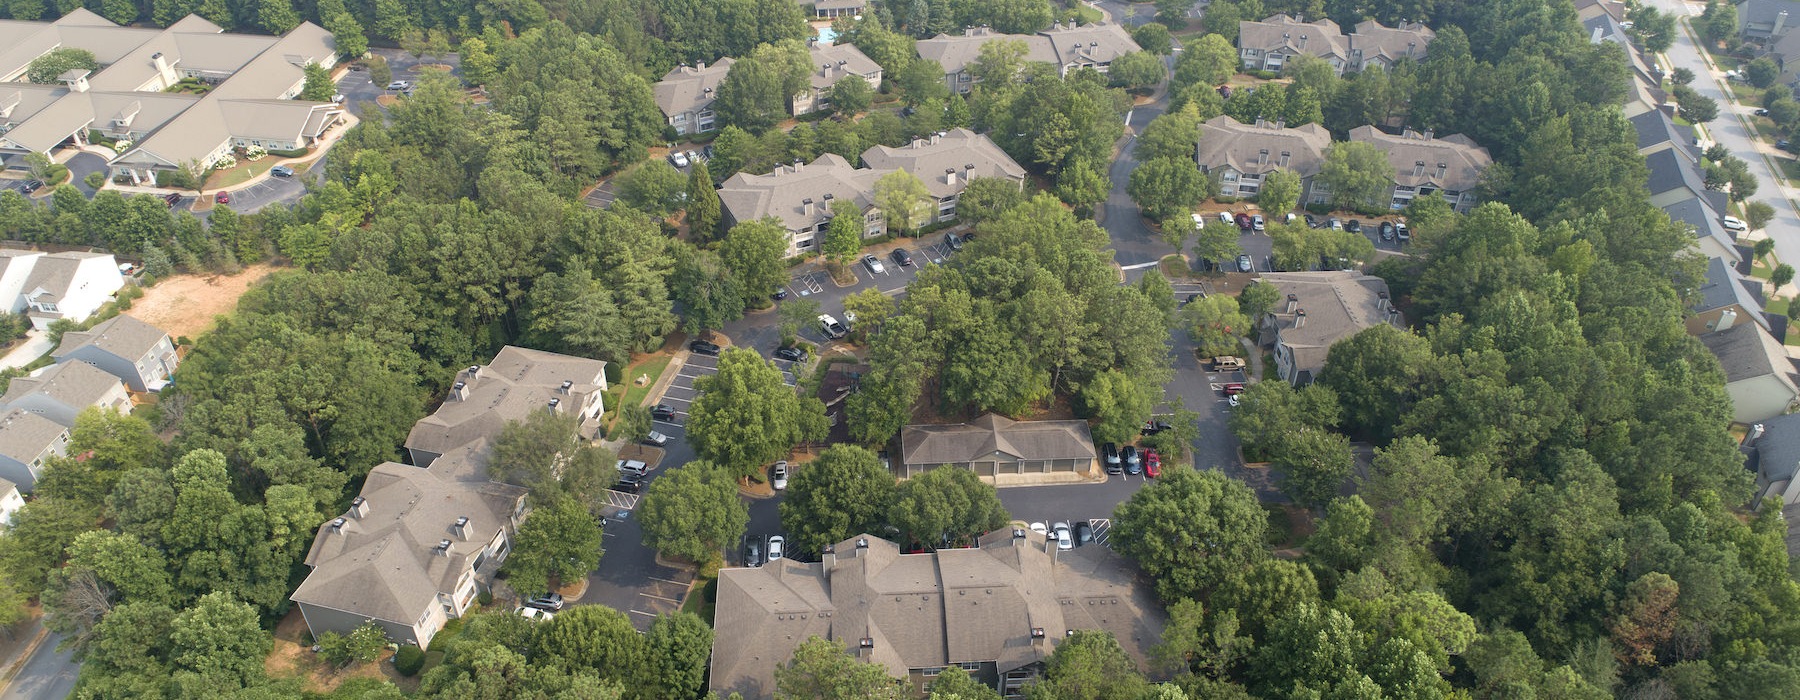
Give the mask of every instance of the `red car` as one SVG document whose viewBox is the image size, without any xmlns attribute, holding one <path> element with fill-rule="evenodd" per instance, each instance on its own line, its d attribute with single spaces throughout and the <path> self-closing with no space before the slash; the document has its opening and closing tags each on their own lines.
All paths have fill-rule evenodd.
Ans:
<svg viewBox="0 0 1800 700">
<path fill-rule="evenodd" d="M 215 194 L 215 204 L 226 204 L 230 203 L 231 199 L 228 192 L 221 191 Z"/>
<path fill-rule="evenodd" d="M 1223 386 L 1223 392 L 1226 396 L 1230 396 L 1244 393 L 1245 389 L 1245 385 L 1241 383 L 1228 383 Z"/>
<path fill-rule="evenodd" d="M 1146 450 L 1145 457 L 1145 471 L 1148 478 L 1156 478 L 1160 477 L 1160 458 L 1157 452 L 1153 450 Z"/>
</svg>

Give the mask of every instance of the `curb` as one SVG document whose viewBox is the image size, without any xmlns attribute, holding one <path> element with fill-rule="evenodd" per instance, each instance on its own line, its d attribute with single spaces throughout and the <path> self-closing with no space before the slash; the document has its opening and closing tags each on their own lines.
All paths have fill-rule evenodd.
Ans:
<svg viewBox="0 0 1800 700">
<path fill-rule="evenodd" d="M 640 405 L 653 405 L 661 400 L 674 379 L 679 373 L 679 369 L 684 366 L 688 353 L 684 350 L 678 350 L 672 356 L 662 375 L 646 394 Z"/>
<path fill-rule="evenodd" d="M 11 662 L 0 676 L 0 694 L 8 688 L 20 669 L 33 657 L 44 640 L 49 635 L 49 630 L 40 623 L 37 626 L 37 632 L 33 638 L 22 650 L 15 660 Z"/>
</svg>

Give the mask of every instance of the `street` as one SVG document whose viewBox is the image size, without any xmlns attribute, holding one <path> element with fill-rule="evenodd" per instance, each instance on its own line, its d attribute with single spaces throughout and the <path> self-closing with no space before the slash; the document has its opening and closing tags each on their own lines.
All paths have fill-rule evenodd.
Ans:
<svg viewBox="0 0 1800 700">
<path fill-rule="evenodd" d="M 20 668 L 0 695 L 0 700 L 59 700 L 70 696 L 79 672 L 79 666 L 73 660 L 69 652 L 56 650 L 62 639 L 59 634 L 50 631 L 41 642 L 32 655 Z"/>
<path fill-rule="evenodd" d="M 1785 261 L 1800 261 L 1800 214 L 1794 207 L 1794 193 L 1782 185 L 1768 159 L 1789 157 L 1758 138 L 1746 119 L 1759 105 L 1736 104 L 1727 97 L 1722 73 L 1712 70 L 1705 61 L 1686 18 L 1697 17 L 1703 8 L 1702 4 L 1671 0 L 1652 0 L 1651 4 L 1682 19 L 1682 31 L 1677 31 L 1674 43 L 1665 55 L 1672 67 L 1684 67 L 1693 71 L 1697 77 L 1689 86 L 1699 93 L 1717 101 L 1720 107 L 1720 117 L 1706 125 L 1706 130 L 1714 140 L 1745 161 L 1760 185 L 1759 194 L 1754 200 L 1766 201 L 1775 207 L 1775 217 L 1763 230 L 1775 243 L 1776 256 Z"/>
</svg>

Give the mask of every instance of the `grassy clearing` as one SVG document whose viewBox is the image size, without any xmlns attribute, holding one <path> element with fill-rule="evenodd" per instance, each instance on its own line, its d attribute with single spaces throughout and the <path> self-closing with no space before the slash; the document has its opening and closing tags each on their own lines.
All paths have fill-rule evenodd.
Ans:
<svg viewBox="0 0 1800 700">
<path fill-rule="evenodd" d="M 712 626 L 714 619 L 717 590 L 717 580 L 715 576 L 704 579 L 704 584 L 698 581 L 684 601 L 680 610 L 698 615 L 707 625 Z"/>
<path fill-rule="evenodd" d="M 628 405 L 641 403 L 666 369 L 671 359 L 670 355 L 659 353 L 629 367 L 625 379 L 628 388 L 620 405 Z M 641 387 L 634 382 L 639 375 L 647 376 L 647 379 Z"/>
</svg>

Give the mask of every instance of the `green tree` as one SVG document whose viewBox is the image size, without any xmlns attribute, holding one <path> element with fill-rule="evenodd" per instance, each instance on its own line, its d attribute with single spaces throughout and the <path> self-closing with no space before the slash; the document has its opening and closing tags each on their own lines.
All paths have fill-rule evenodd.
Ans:
<svg viewBox="0 0 1800 700">
<path fill-rule="evenodd" d="M 1173 247 L 1177 255 L 1182 254 L 1189 240 L 1192 239 L 1197 230 L 1193 216 L 1178 215 L 1163 220 L 1161 227 L 1161 237 L 1163 241 Z"/>
<path fill-rule="evenodd" d="M 502 566 L 503 571 L 514 588 L 522 592 L 539 592 L 552 590 L 552 582 L 565 584 L 578 580 L 597 568 L 602 552 L 602 531 L 599 521 L 576 499 L 564 498 L 535 509 L 518 529 L 513 551 Z"/>
<path fill-rule="evenodd" d="M 1093 207 L 1106 199 L 1112 187 L 1111 180 L 1104 170 L 1089 159 L 1081 158 L 1072 161 L 1056 175 L 1055 195 L 1063 202 L 1075 208 L 1078 212 L 1091 213 Z"/>
<path fill-rule="evenodd" d="M 1194 158 L 1200 136 L 1201 121 L 1198 117 L 1198 108 L 1192 105 L 1185 109 L 1166 113 L 1151 121 L 1137 138 L 1134 148 L 1134 155 L 1140 162 L 1160 158 Z"/>
<path fill-rule="evenodd" d="M 486 42 L 479 37 L 470 37 L 463 40 L 459 47 L 461 75 L 468 84 L 475 86 L 483 86 L 492 81 L 498 73 L 498 60 L 490 50 Z"/>
<path fill-rule="evenodd" d="M 1084 412 L 1093 422 L 1092 430 L 1094 441 L 1109 443 L 1130 443 L 1149 419 L 1159 393 L 1154 386 L 1138 381 L 1115 369 L 1110 369 L 1097 375 L 1083 386 L 1078 396 Z"/>
<path fill-rule="evenodd" d="M 751 294 L 742 284 L 720 258 L 719 254 L 709 249 L 678 248 L 675 267 L 669 278 L 670 297 L 684 309 L 683 328 L 688 334 L 696 336 L 706 331 L 720 329 L 727 323 L 741 317 Z"/>
<path fill-rule="evenodd" d="M 943 68 L 934 61 L 912 60 L 905 67 L 895 74 L 893 79 L 903 95 L 903 101 L 909 106 L 917 106 L 931 100 L 947 98 L 950 94 Z"/>
<path fill-rule="evenodd" d="M 719 465 L 735 476 L 747 477 L 758 472 L 762 466 L 782 457 L 798 443 L 823 437 L 824 420 L 823 407 L 815 400 L 802 402 L 793 388 L 785 383 L 780 370 L 752 350 L 733 348 L 725 351 L 719 359 L 717 374 L 696 380 L 696 388 L 701 394 L 690 407 L 687 429 L 689 439 L 700 457 Z"/>
<path fill-rule="evenodd" d="M 258 0 L 256 11 L 257 24 L 264 30 L 276 35 L 284 35 L 300 24 L 301 20 L 290 0 Z"/>
<path fill-rule="evenodd" d="M 1263 543 L 1267 520 L 1251 489 L 1219 472 L 1207 470 L 1173 470 L 1137 491 L 1116 509 L 1110 542 L 1116 551 L 1133 560 L 1154 580 L 1159 595 L 1165 600 L 1195 598 L 1267 555 Z"/>
<path fill-rule="evenodd" d="M 934 201 L 924 184 L 918 177 L 905 170 L 897 170 L 881 177 L 876 183 L 874 189 L 874 202 L 886 216 L 889 228 L 899 232 L 910 232 L 931 222 Z"/>
<path fill-rule="evenodd" d="M 1020 184 L 1003 178 L 976 177 L 971 179 L 958 198 L 956 213 L 960 222 L 973 226 L 997 217 L 1025 200 Z"/>
<path fill-rule="evenodd" d="M 618 197 L 620 202 L 657 217 L 662 217 L 681 207 L 688 189 L 688 179 L 673 166 L 664 160 L 656 159 L 647 162 L 642 166 L 621 178 L 618 184 Z"/>
<path fill-rule="evenodd" d="M 631 403 L 619 407 L 617 421 L 614 426 L 612 437 L 616 439 L 622 439 L 628 442 L 636 442 L 646 439 L 653 428 L 653 422 L 649 410 L 641 404 Z"/>
<path fill-rule="evenodd" d="M 1208 181 L 1190 158 L 1160 157 L 1140 164 L 1132 173 L 1127 191 L 1146 216 L 1157 219 L 1188 213 L 1208 194 Z"/>
<path fill-rule="evenodd" d="M 70 47 L 61 47 L 52 49 L 32 60 L 27 68 L 26 77 L 30 82 L 40 84 L 57 84 L 64 73 L 74 70 L 97 71 L 100 66 L 95 56 L 91 51 Z"/>
<path fill-rule="evenodd" d="M 1232 39 L 1216 34 L 1207 34 L 1185 48 L 1175 65 L 1174 80 L 1175 85 L 1204 85 L 1209 87 L 1224 84 L 1236 73 L 1240 63 L 1237 50 L 1232 44 Z"/>
<path fill-rule="evenodd" d="M 653 697 L 674 698 L 697 698 L 705 691 L 705 680 L 714 638 L 712 627 L 697 615 L 687 612 L 660 615 L 652 624 L 646 636 L 650 660 L 647 667 L 656 670 L 651 674 L 658 688 Z"/>
<path fill-rule="evenodd" d="M 1340 208 L 1373 208 L 1386 198 L 1393 186 L 1393 168 L 1384 152 L 1372 144 L 1361 142 L 1336 142 L 1329 148 L 1317 180 L 1330 190 L 1333 204 Z"/>
<path fill-rule="evenodd" d="M 1672 91 L 1677 103 L 1680 115 L 1689 121 L 1699 125 L 1717 119 L 1719 109 L 1717 102 L 1712 98 L 1702 95 L 1688 86 L 1677 86 Z"/>
<path fill-rule="evenodd" d="M 719 249 L 719 257 L 745 290 L 745 302 L 752 304 L 760 303 L 766 294 L 784 285 L 787 280 L 784 256 L 788 248 L 789 233 L 773 218 L 741 223 L 730 229 Z"/>
<path fill-rule="evenodd" d="M 1280 487 L 1298 503 L 1310 507 L 1320 507 L 1331 501 L 1354 470 L 1354 455 L 1347 438 L 1338 434 L 1314 428 L 1306 428 L 1281 440 L 1275 459 L 1284 474 Z"/>
<path fill-rule="evenodd" d="M 899 700 L 906 696 L 899 680 L 888 676 L 884 666 L 861 662 L 849 655 L 841 643 L 813 636 L 796 648 L 791 661 L 775 668 L 775 697 L 785 700 L 813 699 L 824 700 Z"/>
<path fill-rule="evenodd" d="M 1765 227 L 1775 217 L 1775 211 L 1772 205 L 1762 201 L 1745 203 L 1745 220 L 1747 227 L 1751 230 L 1759 230 Z M 1762 241 L 1757 241 L 1759 246 Z M 1765 252 L 1759 255 L 1766 255 Z"/>
<path fill-rule="evenodd" d="M 722 208 L 706 162 L 702 161 L 693 165 L 688 176 L 686 194 L 686 219 L 690 235 L 694 241 L 701 243 L 713 240 L 718 234 Z"/>
<path fill-rule="evenodd" d="M 1271 217 L 1278 218 L 1293 210 L 1299 203 L 1303 182 L 1299 175 L 1288 170 L 1278 169 L 1265 177 L 1257 197 L 1258 206 Z"/>
<path fill-rule="evenodd" d="M 1719 2 L 1715 0 L 1708 0 L 1698 22 L 1694 23 L 1702 39 L 1710 45 L 1715 46 L 1722 42 L 1727 42 L 1735 36 L 1738 30 L 1737 6 L 1730 2 Z"/>
<path fill-rule="evenodd" d="M 1111 632 L 1092 630 L 1077 630 L 1064 638 L 1047 660 L 1043 678 L 1028 688 L 1027 698 L 1050 700 L 1133 700 L 1144 697 L 1148 685 L 1137 669 L 1136 662 L 1126 654 Z"/>
<path fill-rule="evenodd" d="M 1635 9 L 1630 15 L 1634 25 L 1630 32 L 1648 53 L 1658 54 L 1667 52 L 1673 42 L 1677 32 L 1675 15 L 1671 13 L 1664 13 L 1653 7 L 1646 6 Z"/>
<path fill-rule="evenodd" d="M 721 123 L 739 127 L 754 133 L 761 133 L 772 127 L 788 113 L 791 97 L 808 88 L 806 80 L 812 69 L 810 58 L 804 46 L 795 41 L 759 45 L 747 57 L 734 63 L 720 84 L 714 106 Z"/>
<path fill-rule="evenodd" d="M 1235 226 L 1214 220 L 1208 220 L 1199 230 L 1195 246 L 1195 255 L 1200 258 L 1217 262 L 1222 265 L 1233 259 L 1242 252 L 1239 229 Z"/>
<path fill-rule="evenodd" d="M 874 453 L 860 447 L 835 444 L 815 459 L 794 469 L 786 494 L 779 506 L 782 525 L 794 547 L 800 552 L 819 553 L 826 547 L 856 535 L 880 531 L 894 502 L 896 491 L 895 478 L 883 467 Z"/>
<path fill-rule="evenodd" d="M 874 90 L 865 79 L 844 79 L 836 82 L 827 93 L 832 109 L 837 114 L 852 117 L 867 110 L 873 102 Z"/>
<path fill-rule="evenodd" d="M 1132 30 L 1133 39 L 1144 52 L 1160 55 L 1167 55 L 1171 53 L 1172 45 L 1172 39 L 1168 27 L 1158 23 L 1147 23 Z"/>
<path fill-rule="evenodd" d="M 367 61 L 371 83 L 378 85 L 385 85 L 391 82 L 393 77 L 392 69 L 381 55 L 373 55 Z"/>
<path fill-rule="evenodd" d="M 1764 238 L 1756 241 L 1753 248 L 1754 259 L 1761 260 L 1765 258 L 1773 252 L 1775 247 L 1775 241 L 1770 238 Z"/>
<path fill-rule="evenodd" d="M 1010 519 L 992 484 L 982 481 L 972 470 L 944 465 L 910 478 L 899 485 L 888 519 L 904 535 L 925 546 L 935 547 L 944 542 L 966 542 L 979 535 L 1003 527 Z"/>
<path fill-rule="evenodd" d="M 862 251 L 864 227 L 863 215 L 856 205 L 848 201 L 837 201 L 832 203 L 832 216 L 820 250 L 828 261 L 839 266 L 847 265 L 854 261 Z"/>
<path fill-rule="evenodd" d="M 1795 273 L 1794 268 L 1790 265 L 1784 263 L 1777 266 L 1771 274 L 1770 280 L 1773 285 L 1778 289 L 1786 285 L 1794 279 Z"/>
<path fill-rule="evenodd" d="M 1197 352 L 1203 356 L 1229 355 L 1237 351 L 1239 346 L 1238 338 L 1248 333 L 1251 327 L 1250 320 L 1242 313 L 1236 300 L 1225 295 L 1210 295 L 1185 305 L 1180 312 L 1182 325 L 1187 327 L 1190 337 L 1197 346 Z"/>
<path fill-rule="evenodd" d="M 1338 425 L 1341 414 L 1336 395 L 1327 388 L 1315 384 L 1299 389 L 1281 381 L 1266 381 L 1250 385 L 1240 397 L 1240 405 L 1229 418 L 1230 427 L 1242 443 L 1246 457 L 1254 461 L 1278 459 L 1288 441 L 1296 434 L 1305 430 L 1321 430 Z"/>
<path fill-rule="evenodd" d="M 879 331 L 885 321 L 892 316 L 895 310 L 894 299 L 879 289 L 872 286 L 847 296 L 844 300 L 846 315 L 855 315 L 856 321 L 852 333 L 860 337 L 866 337 Z"/>
<path fill-rule="evenodd" d="M 303 87 L 298 99 L 319 102 L 327 102 L 331 101 L 336 92 L 336 86 L 327 69 L 316 63 L 308 63 L 304 68 L 305 77 Z"/>
<path fill-rule="evenodd" d="M 369 663 L 378 658 L 389 642 L 385 634 L 377 624 L 370 620 L 346 635 L 328 631 L 320 635 L 317 640 L 320 654 L 335 666 L 343 667 L 355 663 Z"/>
<path fill-rule="evenodd" d="M 1136 51 L 1120 56 L 1114 60 L 1108 73 L 1109 82 L 1112 86 L 1130 89 L 1144 89 L 1156 86 L 1169 74 L 1161 56 L 1144 51 Z"/>
<path fill-rule="evenodd" d="M 638 505 L 638 516 L 643 528 L 645 543 L 663 554 L 701 563 L 707 562 L 720 555 L 723 547 L 736 542 L 743 535 L 749 520 L 748 510 L 740 498 L 730 472 L 705 461 L 696 461 L 672 470 L 650 483 Z"/>
<path fill-rule="evenodd" d="M 538 498 L 548 500 L 560 492 L 559 476 L 564 466 L 581 450 L 590 448 L 579 434 L 579 418 L 575 415 L 545 410 L 531 412 L 522 420 L 507 422 L 493 441 L 493 453 L 488 471 L 494 480 L 528 487 Z"/>
<path fill-rule="evenodd" d="M 952 666 L 947 668 L 931 681 L 927 688 L 927 700 L 1000 700 L 1000 695 L 991 687 L 973 678 L 968 672 L 957 666 Z"/>
<path fill-rule="evenodd" d="M 343 10 L 341 1 L 337 12 L 322 13 L 322 27 L 335 36 L 335 46 L 341 56 L 353 60 L 360 58 L 368 52 L 368 42 L 363 26 L 352 13 Z M 471 67 L 465 57 L 462 68 L 466 77 Z M 325 7 L 325 3 L 320 3 L 321 10 Z"/>
</svg>

